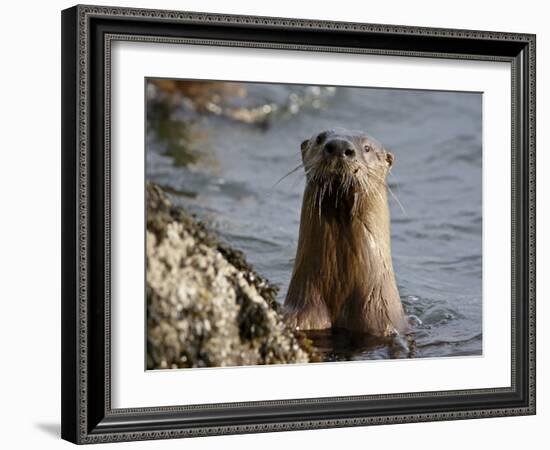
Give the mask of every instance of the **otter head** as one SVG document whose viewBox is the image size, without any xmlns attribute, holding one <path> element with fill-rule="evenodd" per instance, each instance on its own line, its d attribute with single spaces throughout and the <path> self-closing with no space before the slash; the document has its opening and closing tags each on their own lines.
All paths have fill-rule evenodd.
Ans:
<svg viewBox="0 0 550 450">
<path fill-rule="evenodd" d="M 369 198 L 373 201 L 385 194 L 386 178 L 394 159 L 393 155 L 384 149 L 380 143 L 363 132 L 359 131 L 338 128 L 323 131 L 302 142 L 301 149 L 303 164 L 306 174 L 307 186 L 311 191 L 320 214 L 326 207 L 341 208 L 350 207 L 352 214 L 357 211 L 358 205 Z"/>
</svg>

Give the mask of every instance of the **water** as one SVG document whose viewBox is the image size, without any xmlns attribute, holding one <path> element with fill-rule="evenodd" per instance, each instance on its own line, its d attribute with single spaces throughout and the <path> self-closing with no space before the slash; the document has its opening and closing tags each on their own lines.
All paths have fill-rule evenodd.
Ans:
<svg viewBox="0 0 550 450">
<path fill-rule="evenodd" d="M 188 102 L 159 103 L 160 90 L 148 88 L 147 178 L 167 188 L 174 202 L 196 213 L 233 246 L 244 251 L 257 270 L 280 287 L 279 300 L 283 301 L 289 281 L 296 249 L 304 178 L 301 170 L 277 183 L 279 179 L 300 163 L 299 144 L 306 138 L 324 128 L 342 127 L 366 131 L 385 145 L 396 156 L 388 184 L 404 208 L 391 197 L 393 263 L 402 300 L 414 326 L 414 344 L 327 331 L 310 333 L 314 343 L 327 360 L 480 355 L 482 348 L 482 165 L 481 94 L 357 88 L 325 88 L 289 85 L 245 84 L 248 94 L 244 99 L 228 99 L 225 113 L 215 105 L 209 108 L 212 113 L 195 113 Z"/>
</svg>

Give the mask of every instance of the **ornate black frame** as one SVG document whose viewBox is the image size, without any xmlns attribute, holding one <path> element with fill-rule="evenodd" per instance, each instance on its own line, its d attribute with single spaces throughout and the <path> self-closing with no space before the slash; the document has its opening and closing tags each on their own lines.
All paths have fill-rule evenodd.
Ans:
<svg viewBox="0 0 550 450">
<path fill-rule="evenodd" d="M 62 438 L 77 443 L 87 443 L 365 425 L 535 414 L 535 35 L 351 23 L 90 6 L 76 6 L 62 12 Z M 462 59 L 506 61 L 512 64 L 512 212 L 512 385 L 506 388 L 387 395 L 323 398 L 224 404 L 128 409 L 112 409 L 110 398 L 110 46 L 112 40 L 141 40 L 151 42 L 234 46 Z"/>
</svg>

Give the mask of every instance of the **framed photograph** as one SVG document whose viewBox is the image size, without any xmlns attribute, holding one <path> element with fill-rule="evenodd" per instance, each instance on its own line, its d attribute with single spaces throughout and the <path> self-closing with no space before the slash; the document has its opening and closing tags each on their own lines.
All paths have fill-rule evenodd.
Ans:
<svg viewBox="0 0 550 450">
<path fill-rule="evenodd" d="M 535 414 L 535 35 L 523 34 L 88 6 L 76 6 L 62 12 L 62 438 L 77 443 L 91 443 Z"/>
</svg>

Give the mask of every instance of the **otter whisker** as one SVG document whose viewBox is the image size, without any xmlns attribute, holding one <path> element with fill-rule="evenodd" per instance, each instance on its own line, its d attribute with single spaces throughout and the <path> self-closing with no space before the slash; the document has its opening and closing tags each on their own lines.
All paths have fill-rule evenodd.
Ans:
<svg viewBox="0 0 550 450">
<path fill-rule="evenodd" d="M 318 203 L 319 189 L 318 185 L 316 183 L 315 187 L 312 205 L 311 206 L 311 219 L 313 219 L 315 212 L 315 211 L 318 207 Z"/>
<path fill-rule="evenodd" d="M 386 201 L 387 197 L 387 196 L 384 195 L 384 193 L 380 187 L 375 187 L 374 189 L 379 198 L 383 201 Z"/>
<path fill-rule="evenodd" d="M 373 169 L 367 168 L 367 172 L 368 176 L 373 178 L 377 180 L 383 185 L 387 185 L 387 184 L 384 178 L 377 174 Z"/>
<path fill-rule="evenodd" d="M 353 217 L 355 216 L 359 208 L 359 204 L 361 200 L 359 199 L 359 195 L 356 191 L 353 195 L 353 202 L 352 207 L 350 212 L 350 216 Z"/>
<path fill-rule="evenodd" d="M 282 181 L 299 170 L 300 169 L 304 167 L 303 162 L 296 167 L 287 173 L 275 182 L 272 188 L 276 186 Z"/>
<path fill-rule="evenodd" d="M 397 203 L 399 206 L 403 214 L 407 215 L 406 211 L 402 204 L 397 197 L 389 187 L 388 185 L 388 190 L 391 195 Z"/>
<path fill-rule="evenodd" d="M 382 187 L 387 187 L 385 180 L 371 170 L 367 169 L 368 176 L 373 178 L 378 181 L 377 185 L 378 184 Z M 381 191 L 378 186 L 374 183 L 369 183 L 371 184 L 367 184 L 368 188 L 372 190 L 382 200 L 384 200 L 384 198 Z"/>
<path fill-rule="evenodd" d="M 317 205 L 317 209 L 321 208 L 320 207 L 320 189 L 319 185 L 316 185 L 315 197 L 315 201 Z"/>
<path fill-rule="evenodd" d="M 324 183 L 320 191 L 319 208 L 319 216 L 321 219 L 321 212 L 323 199 L 327 188 L 325 184 Z"/>
<path fill-rule="evenodd" d="M 406 215 L 407 214 L 402 204 L 398 198 L 394 193 L 387 183 L 387 182 L 377 175 L 373 173 L 370 173 L 371 176 L 380 180 L 380 182 L 384 184 L 390 194 L 394 199 L 400 208 L 402 212 Z"/>
<path fill-rule="evenodd" d="M 384 201 L 385 199 L 382 192 L 381 191 L 377 185 L 373 183 L 372 183 L 368 185 L 369 192 L 371 192 L 378 197 L 380 201 Z"/>
<path fill-rule="evenodd" d="M 316 185 L 316 200 L 319 218 L 321 217 L 321 207 L 324 185 L 321 184 L 317 182 Z"/>
<path fill-rule="evenodd" d="M 308 206 L 309 219 L 311 220 L 313 216 L 313 212 L 315 208 L 316 199 L 316 195 L 317 187 L 315 186 L 311 189 L 313 189 L 312 194 L 313 201 Z"/>
</svg>

